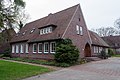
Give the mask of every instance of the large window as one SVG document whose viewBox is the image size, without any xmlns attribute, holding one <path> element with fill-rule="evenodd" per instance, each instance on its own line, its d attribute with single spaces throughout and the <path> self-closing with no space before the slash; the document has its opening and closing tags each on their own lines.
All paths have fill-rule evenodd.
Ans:
<svg viewBox="0 0 120 80">
<path fill-rule="evenodd" d="M 28 45 L 28 44 L 26 44 L 26 53 L 28 53 L 28 48 L 29 50 Z"/>
<path fill-rule="evenodd" d="M 46 41 L 46 43 L 44 43 L 44 53 L 48 53 L 49 51 L 49 45 Z"/>
<path fill-rule="evenodd" d="M 42 43 L 39 43 L 38 46 L 38 53 L 42 53 Z"/>
<path fill-rule="evenodd" d="M 16 45 L 16 53 L 19 53 L 19 47 L 20 46 Z"/>
<path fill-rule="evenodd" d="M 12 53 L 15 53 L 15 47 L 16 46 L 12 45 Z"/>
<path fill-rule="evenodd" d="M 20 47 L 20 53 L 23 53 L 23 44 L 21 44 Z"/>
<path fill-rule="evenodd" d="M 55 42 L 51 42 L 50 45 L 50 51 L 51 53 L 55 53 L 55 44 L 56 46 Z"/>
<path fill-rule="evenodd" d="M 33 53 L 36 53 L 37 51 L 37 44 L 33 44 Z"/>
</svg>

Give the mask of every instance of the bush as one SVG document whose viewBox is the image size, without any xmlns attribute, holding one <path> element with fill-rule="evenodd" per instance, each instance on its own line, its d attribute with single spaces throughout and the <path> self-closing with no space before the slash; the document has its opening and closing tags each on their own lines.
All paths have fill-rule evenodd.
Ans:
<svg viewBox="0 0 120 80">
<path fill-rule="evenodd" d="M 107 59 L 108 58 L 108 54 L 106 53 L 104 49 L 103 49 L 100 54 L 99 57 L 103 59 Z"/>
<path fill-rule="evenodd" d="M 79 50 L 73 45 L 71 40 L 69 39 L 66 39 L 59 41 L 57 44 L 56 48 L 55 61 L 59 63 L 61 63 L 74 64 L 76 61 L 77 63 L 77 61 L 79 57 Z"/>
<path fill-rule="evenodd" d="M 108 51 L 108 53 L 110 57 L 114 55 L 114 54 L 113 50 L 109 48 Z"/>
<path fill-rule="evenodd" d="M 8 47 L 4 52 L 2 57 L 11 57 L 10 52 L 11 54 L 11 51 Z"/>
</svg>

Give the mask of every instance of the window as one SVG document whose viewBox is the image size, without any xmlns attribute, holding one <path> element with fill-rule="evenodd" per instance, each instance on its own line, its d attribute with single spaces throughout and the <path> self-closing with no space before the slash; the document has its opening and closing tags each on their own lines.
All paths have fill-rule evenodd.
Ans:
<svg viewBox="0 0 120 80">
<path fill-rule="evenodd" d="M 20 46 L 16 45 L 16 53 L 19 53 L 19 47 Z"/>
<path fill-rule="evenodd" d="M 29 32 L 32 33 L 35 31 L 35 28 L 34 28 Z"/>
<path fill-rule="evenodd" d="M 79 34 L 79 26 L 77 24 L 76 27 L 77 34 Z"/>
<path fill-rule="evenodd" d="M 40 35 L 47 34 L 52 32 L 52 27 L 48 27 L 46 28 L 40 29 Z"/>
<path fill-rule="evenodd" d="M 55 42 L 51 42 L 50 45 L 50 51 L 51 53 L 55 53 Z"/>
<path fill-rule="evenodd" d="M 94 46 L 94 53 L 98 53 L 98 47 Z"/>
<path fill-rule="evenodd" d="M 48 43 L 44 43 L 44 53 L 48 53 L 49 51 L 49 44 Z"/>
<path fill-rule="evenodd" d="M 20 49 L 20 53 L 23 53 L 23 44 L 21 44 Z"/>
<path fill-rule="evenodd" d="M 26 44 L 26 53 L 28 53 L 28 44 Z"/>
<path fill-rule="evenodd" d="M 37 51 L 37 44 L 33 44 L 33 53 L 36 53 Z"/>
<path fill-rule="evenodd" d="M 12 53 L 16 52 L 15 51 L 15 47 L 16 46 L 12 45 Z"/>
<path fill-rule="evenodd" d="M 102 49 L 102 47 L 99 47 L 99 53 L 101 53 Z"/>
<path fill-rule="evenodd" d="M 42 53 L 42 43 L 39 43 L 38 46 L 38 53 Z"/>
<path fill-rule="evenodd" d="M 82 27 L 78 27 L 80 28 L 80 35 L 83 35 L 83 31 Z"/>
</svg>

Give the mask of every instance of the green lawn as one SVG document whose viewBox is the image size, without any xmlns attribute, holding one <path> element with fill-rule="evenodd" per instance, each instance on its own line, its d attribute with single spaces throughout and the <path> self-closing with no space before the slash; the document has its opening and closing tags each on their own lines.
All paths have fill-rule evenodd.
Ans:
<svg viewBox="0 0 120 80">
<path fill-rule="evenodd" d="M 120 57 L 120 54 L 115 54 L 117 55 L 112 55 L 112 57 Z"/>
<path fill-rule="evenodd" d="M 1 60 L 0 61 L 0 80 L 16 80 L 21 79 L 35 75 L 47 72 L 52 71 L 50 69 L 42 67 L 36 66 L 25 64 L 18 63 L 5 61 Z"/>
</svg>

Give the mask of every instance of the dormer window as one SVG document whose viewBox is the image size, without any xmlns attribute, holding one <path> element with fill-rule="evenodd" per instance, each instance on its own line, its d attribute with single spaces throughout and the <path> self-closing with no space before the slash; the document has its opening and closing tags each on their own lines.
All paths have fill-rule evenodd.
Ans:
<svg viewBox="0 0 120 80">
<path fill-rule="evenodd" d="M 52 33 L 52 27 L 46 27 L 48 28 L 44 28 L 40 29 L 40 35 L 51 33 Z"/>
<path fill-rule="evenodd" d="M 25 35 L 25 32 L 23 32 L 23 35 Z"/>
<path fill-rule="evenodd" d="M 35 31 L 35 28 L 34 28 L 29 32 L 32 33 Z"/>
<path fill-rule="evenodd" d="M 22 33 L 22 35 L 25 35 L 27 31 L 26 29 L 25 32 Z"/>
</svg>

